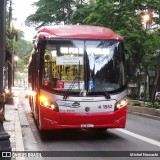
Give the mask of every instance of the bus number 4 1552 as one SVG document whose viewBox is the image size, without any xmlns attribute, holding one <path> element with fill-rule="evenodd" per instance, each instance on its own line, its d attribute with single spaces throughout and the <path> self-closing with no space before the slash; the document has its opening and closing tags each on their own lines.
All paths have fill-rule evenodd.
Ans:
<svg viewBox="0 0 160 160">
<path fill-rule="evenodd" d="M 99 107 L 97 108 L 101 109 L 102 108 L 107 109 L 111 109 L 112 107 L 112 105 L 99 105 Z"/>
</svg>

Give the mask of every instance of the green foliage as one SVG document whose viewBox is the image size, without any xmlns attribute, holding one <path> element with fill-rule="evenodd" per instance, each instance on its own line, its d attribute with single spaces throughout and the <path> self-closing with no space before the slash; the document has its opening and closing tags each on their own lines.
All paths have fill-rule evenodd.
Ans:
<svg viewBox="0 0 160 160">
<path fill-rule="evenodd" d="M 146 12 L 150 15 L 150 21 L 148 21 L 148 25 L 156 24 L 160 24 L 160 20 L 158 16 L 153 16 L 156 14 L 159 15 L 160 11 L 160 4 L 158 0 L 143 0 L 139 1 L 129 0 L 95 0 L 88 3 L 83 2 L 85 1 L 75 0 L 39 0 L 33 4 L 37 7 L 37 11 L 26 19 L 26 24 L 31 25 L 35 24 L 37 26 L 48 24 L 59 24 L 62 22 L 65 24 L 73 23 L 71 24 L 87 24 L 91 25 L 104 26 L 110 28 L 114 31 L 120 34 L 124 37 L 126 45 L 127 50 L 129 50 L 134 63 L 138 66 L 144 61 L 145 64 L 145 57 L 149 54 L 154 54 L 155 50 L 159 50 L 160 39 L 160 35 L 159 31 L 154 32 L 150 32 L 146 31 L 143 24 L 142 17 Z"/>
<path fill-rule="evenodd" d="M 22 38 L 18 38 L 16 52 L 16 56 L 20 57 L 19 58 L 18 62 L 17 60 L 17 65 L 15 75 L 15 80 L 27 78 L 27 71 L 28 73 L 27 67 L 29 60 L 29 56 L 30 58 L 31 51 L 33 47 L 33 44 L 29 41 L 27 41 Z"/>
<path fill-rule="evenodd" d="M 8 23 L 6 26 L 6 50 L 12 54 L 14 53 L 16 48 L 17 48 L 17 44 L 16 40 L 17 36 L 17 32 L 15 28 L 11 28 L 13 29 L 9 28 Z"/>
<path fill-rule="evenodd" d="M 21 59 L 23 59 L 27 52 L 28 54 L 29 50 L 30 52 L 33 46 L 33 44 L 29 41 L 27 41 L 23 39 L 20 39 L 17 41 L 18 45 L 16 52 L 16 55 Z"/>
<path fill-rule="evenodd" d="M 139 100 L 135 100 L 129 99 L 128 104 L 128 105 L 137 106 L 151 108 L 160 109 L 160 102 L 158 102 L 158 101 L 153 103 L 151 102 L 147 102 L 143 103 L 145 102 Z"/>
<path fill-rule="evenodd" d="M 58 24 L 62 22 L 65 24 L 69 23 L 70 19 L 70 15 L 71 15 L 73 11 L 73 7 L 74 7 L 76 2 L 73 0 L 39 0 L 40 1 L 33 3 L 35 4 L 33 5 L 37 7 L 37 11 L 33 14 L 27 17 L 25 24 L 29 26 L 32 25 L 34 25 L 38 27 L 42 25 L 48 24 L 49 23 L 53 23 Z"/>
<path fill-rule="evenodd" d="M 14 28 L 10 29 L 7 23 L 6 28 L 6 51 L 19 57 L 19 59 L 17 69 L 21 71 L 25 70 L 24 69 L 24 64 L 28 64 L 29 58 L 29 56 L 33 47 L 33 44 L 29 41 L 27 41 L 23 39 L 24 37 L 23 31 L 18 30 Z M 26 54 L 28 54 L 27 60 L 26 58 Z M 25 61 L 23 60 L 24 58 L 25 56 Z"/>
<path fill-rule="evenodd" d="M 83 22 L 88 15 L 89 17 L 89 15 L 92 11 L 91 3 L 90 5 L 86 4 L 77 4 L 76 7 L 76 12 L 75 10 L 74 14 L 71 15 L 71 19 L 70 20 L 72 24 L 79 24 L 79 23 L 83 24 Z M 85 21 L 84 23 L 85 25 Z"/>
<path fill-rule="evenodd" d="M 14 54 L 18 56 L 21 59 L 23 59 L 24 55 L 29 51 L 31 51 L 31 49 L 33 46 L 32 42 L 24 40 L 23 37 L 24 39 L 23 31 L 18 30 L 14 28 L 12 28 L 12 30 L 7 27 L 6 32 L 7 32 L 6 35 L 7 35 L 6 38 L 6 49 L 10 54 Z"/>
<path fill-rule="evenodd" d="M 26 25 L 34 25 L 38 27 L 48 24 L 61 24 L 62 22 L 65 24 L 83 24 L 101 26 L 107 27 L 112 29 L 116 33 L 120 34 L 124 37 L 125 43 L 126 48 L 129 52 L 134 65 L 134 71 L 141 67 L 147 72 L 151 68 L 158 70 L 160 66 L 160 30 L 156 30 L 150 29 L 160 24 L 160 5 L 159 0 L 105 0 L 93 0 L 89 3 L 85 3 L 84 0 L 40 0 L 33 4 L 37 7 L 37 11 L 26 19 Z M 146 22 L 144 22 L 143 17 L 146 13 L 149 15 L 150 19 Z M 134 75 L 134 81 L 139 78 Z"/>
<path fill-rule="evenodd" d="M 29 60 L 31 53 L 33 47 L 30 48 L 29 47 L 26 53 L 23 58 L 24 62 L 24 64 L 28 65 L 29 61 Z"/>
</svg>

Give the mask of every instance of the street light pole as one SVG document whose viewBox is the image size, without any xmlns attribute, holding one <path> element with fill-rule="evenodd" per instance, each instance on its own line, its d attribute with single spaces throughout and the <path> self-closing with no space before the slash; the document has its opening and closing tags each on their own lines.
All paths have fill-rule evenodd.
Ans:
<svg viewBox="0 0 160 160">
<path fill-rule="evenodd" d="M 0 151 L 11 151 L 10 141 L 9 140 L 10 136 L 9 135 L 5 130 L 3 125 L 4 117 L 5 102 L 4 87 L 4 75 L 5 57 L 5 39 L 6 21 L 6 0 L 0 0 L 0 36 L 1 34 L 0 41 Z"/>
<path fill-rule="evenodd" d="M 144 88 L 144 106 L 145 104 L 146 98 L 149 99 L 149 75 L 145 66 L 145 70 L 146 76 L 145 81 L 144 85 L 145 83 Z M 146 36 L 148 31 L 148 30 L 150 26 L 149 26 L 151 19 L 151 15 L 149 13 L 145 13 L 142 18 L 143 18 L 144 24 L 145 22 L 145 26 Z"/>
<path fill-rule="evenodd" d="M 8 60 L 10 64 L 8 66 L 8 87 L 10 94 L 9 98 L 8 96 L 7 99 L 7 103 L 11 104 L 13 103 L 12 92 L 12 88 L 13 74 L 13 55 L 10 51 L 8 54 Z M 10 0 L 9 5 L 9 30 L 10 28 L 9 38 L 12 39 L 12 24 L 11 26 L 12 22 L 12 0 Z"/>
</svg>

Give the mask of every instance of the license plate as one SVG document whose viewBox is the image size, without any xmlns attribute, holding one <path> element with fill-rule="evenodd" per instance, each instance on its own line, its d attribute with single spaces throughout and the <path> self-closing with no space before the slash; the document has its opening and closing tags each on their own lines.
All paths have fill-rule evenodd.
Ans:
<svg viewBox="0 0 160 160">
<path fill-rule="evenodd" d="M 81 128 L 94 128 L 94 124 L 81 124 Z"/>
</svg>

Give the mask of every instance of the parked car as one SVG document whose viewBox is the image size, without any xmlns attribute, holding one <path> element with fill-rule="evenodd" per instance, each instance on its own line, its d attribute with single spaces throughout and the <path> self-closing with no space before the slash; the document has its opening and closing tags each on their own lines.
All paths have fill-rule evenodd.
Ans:
<svg viewBox="0 0 160 160">
<path fill-rule="evenodd" d="M 160 101 L 160 92 L 156 92 L 155 96 L 155 100 L 156 100 Z"/>
</svg>

